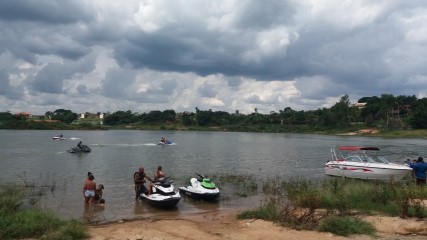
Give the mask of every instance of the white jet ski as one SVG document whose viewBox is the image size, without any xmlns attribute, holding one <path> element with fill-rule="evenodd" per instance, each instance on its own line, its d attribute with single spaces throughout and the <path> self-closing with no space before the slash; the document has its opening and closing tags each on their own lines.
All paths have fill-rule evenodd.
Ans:
<svg viewBox="0 0 427 240">
<path fill-rule="evenodd" d="M 198 178 L 191 178 L 190 181 L 190 185 L 185 187 L 179 187 L 179 191 L 184 195 L 188 196 L 194 199 L 200 200 L 213 201 L 217 199 L 219 197 L 220 193 L 219 189 L 216 186 L 211 179 L 196 173 L 198 176 Z"/>
<path fill-rule="evenodd" d="M 169 180 L 169 177 L 165 177 L 164 179 L 153 182 L 154 186 L 151 188 L 151 192 L 148 195 L 143 192 L 139 197 L 150 205 L 154 207 L 161 208 L 171 208 L 175 207 L 180 200 L 181 196 L 179 192 L 174 190 L 173 182 Z"/>
</svg>

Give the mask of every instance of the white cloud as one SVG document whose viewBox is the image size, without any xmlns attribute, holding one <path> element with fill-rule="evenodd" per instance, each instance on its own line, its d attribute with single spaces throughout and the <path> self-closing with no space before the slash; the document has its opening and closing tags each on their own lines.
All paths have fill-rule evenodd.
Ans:
<svg viewBox="0 0 427 240">
<path fill-rule="evenodd" d="M 426 96 L 427 83 L 424 57 L 427 53 L 427 30 L 424 26 L 427 19 L 427 4 L 423 1 L 393 1 L 287 0 L 248 1 L 228 0 L 201 1 L 197 0 L 131 0 L 127 1 L 97 0 L 91 1 L 65 0 L 53 5 L 48 0 L 35 4 L 30 1 L 0 1 L 0 111 L 28 111 L 40 114 L 60 108 L 70 109 L 76 112 L 131 110 L 141 112 L 156 110 L 194 111 L 195 107 L 217 111 L 252 113 L 255 107 L 260 112 L 268 113 L 290 107 L 296 110 L 308 110 L 331 106 L 345 94 L 353 101 L 360 97 L 384 94 Z"/>
</svg>

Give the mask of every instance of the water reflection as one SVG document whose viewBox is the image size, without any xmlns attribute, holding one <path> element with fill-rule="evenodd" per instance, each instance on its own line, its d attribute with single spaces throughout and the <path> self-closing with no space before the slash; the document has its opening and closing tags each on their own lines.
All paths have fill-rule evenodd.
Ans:
<svg viewBox="0 0 427 240">
<path fill-rule="evenodd" d="M 135 211 L 133 211 L 135 215 L 141 215 L 146 213 L 146 211 L 145 204 L 141 203 L 143 202 L 137 199 L 135 199 L 134 210 Z"/>
<path fill-rule="evenodd" d="M 85 223 L 89 223 L 92 224 L 96 223 L 105 222 L 107 219 L 105 215 L 104 216 L 104 211 L 106 207 L 105 204 L 102 204 L 96 203 L 91 205 L 89 204 L 85 204 L 83 209 L 83 211 L 84 209 L 82 218 Z"/>
</svg>

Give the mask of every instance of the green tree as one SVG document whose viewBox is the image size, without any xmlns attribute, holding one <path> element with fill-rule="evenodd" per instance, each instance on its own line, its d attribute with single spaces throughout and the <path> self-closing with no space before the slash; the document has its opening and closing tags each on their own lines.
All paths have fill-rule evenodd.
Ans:
<svg viewBox="0 0 427 240">
<path fill-rule="evenodd" d="M 349 95 L 345 95 L 341 97 L 340 101 L 335 104 L 335 105 L 331 107 L 328 121 L 327 122 L 329 125 L 329 127 L 333 127 L 341 129 L 346 127 L 349 125 L 350 121 L 349 120 L 350 106 Z"/>
<path fill-rule="evenodd" d="M 213 111 L 211 122 L 212 125 L 218 125 L 216 126 L 226 125 L 230 123 L 230 114 L 228 112 L 222 111 L 215 111 L 214 113 Z"/>
<path fill-rule="evenodd" d="M 144 120 L 148 123 L 163 123 L 162 118 L 162 112 L 158 110 L 153 110 L 155 111 L 151 111 L 146 115 Z"/>
<path fill-rule="evenodd" d="M 72 122 L 78 118 L 78 115 L 70 110 L 60 109 L 58 109 L 53 112 L 52 117 L 53 120 L 58 120 L 62 122 L 64 122 L 68 124 L 72 123 Z"/>
<path fill-rule="evenodd" d="M 183 124 L 183 125 L 187 126 L 191 126 L 195 124 L 196 123 L 195 118 L 195 114 L 191 112 L 184 112 L 183 111 L 181 119 Z"/>
<path fill-rule="evenodd" d="M 410 124 L 413 128 L 418 129 L 426 129 L 427 127 L 427 98 L 422 98 L 415 103 L 413 111 L 411 115 L 410 116 Z"/>
<path fill-rule="evenodd" d="M 213 113 L 211 111 L 207 111 L 197 110 L 197 118 L 196 120 L 198 125 L 201 126 L 209 126 L 212 122 Z"/>
<path fill-rule="evenodd" d="M 176 113 L 175 111 L 171 109 L 172 110 L 166 110 L 162 112 L 162 122 L 169 122 L 174 123 L 176 120 Z"/>
<path fill-rule="evenodd" d="M 49 111 L 48 110 L 45 114 L 46 119 L 51 119 L 53 115 L 53 112 Z"/>
<path fill-rule="evenodd" d="M 357 102 L 364 102 L 368 103 L 365 106 L 361 111 L 361 117 L 365 123 L 369 126 L 374 126 L 374 125 L 378 118 L 380 109 L 380 98 L 379 98 L 375 96 L 371 97 L 366 97 L 362 98 Z"/>
<path fill-rule="evenodd" d="M 382 119 L 386 120 L 386 124 L 387 126 L 389 125 L 390 115 L 391 110 L 395 107 L 396 107 L 396 99 L 393 95 L 389 94 L 382 94 L 380 100 L 380 110 L 379 110 L 381 118 Z"/>
<path fill-rule="evenodd" d="M 114 125 L 124 124 L 128 124 L 137 122 L 140 118 L 138 114 L 136 113 L 134 113 L 130 110 L 126 110 L 128 111 L 118 111 L 112 114 L 107 115 L 104 119 L 104 123 L 107 125 L 113 126 Z"/>
</svg>

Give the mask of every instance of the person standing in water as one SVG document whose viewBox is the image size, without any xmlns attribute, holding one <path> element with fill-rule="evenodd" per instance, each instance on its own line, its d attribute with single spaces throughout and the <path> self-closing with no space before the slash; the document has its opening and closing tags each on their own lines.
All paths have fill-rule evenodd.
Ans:
<svg viewBox="0 0 427 240">
<path fill-rule="evenodd" d="M 135 188 L 136 198 L 137 200 L 142 193 L 149 194 L 149 192 L 147 188 L 145 186 L 145 179 L 149 180 L 150 182 L 154 181 L 145 173 L 145 170 L 143 166 L 142 165 L 139 169 L 139 171 L 134 173 L 134 178 Z"/>
<path fill-rule="evenodd" d="M 92 180 L 94 180 L 94 177 L 89 171 L 88 176 L 88 180 L 87 178 L 84 184 L 83 189 L 84 203 L 87 204 L 92 205 L 95 197 L 96 183 Z"/>
</svg>

